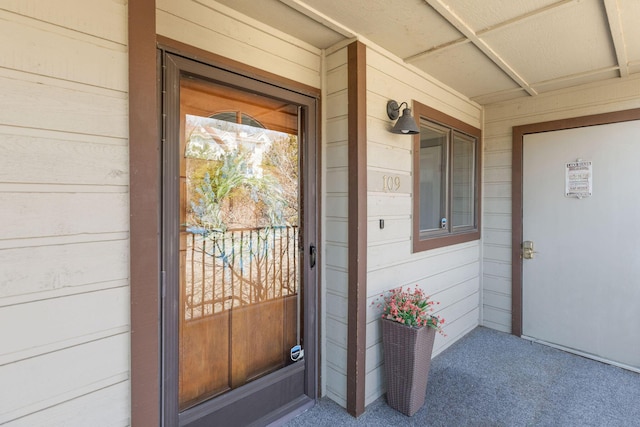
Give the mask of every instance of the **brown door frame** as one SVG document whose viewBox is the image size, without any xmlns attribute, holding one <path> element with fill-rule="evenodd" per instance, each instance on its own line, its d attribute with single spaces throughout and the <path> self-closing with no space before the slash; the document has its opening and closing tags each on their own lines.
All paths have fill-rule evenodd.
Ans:
<svg viewBox="0 0 640 427">
<path fill-rule="evenodd" d="M 546 132 L 607 124 L 636 120 L 640 120 L 640 108 L 571 118 L 525 125 L 513 127 L 512 176 L 512 335 L 522 336 L 523 285 L 521 247 L 523 238 L 523 144 L 525 135 Z"/>
</svg>

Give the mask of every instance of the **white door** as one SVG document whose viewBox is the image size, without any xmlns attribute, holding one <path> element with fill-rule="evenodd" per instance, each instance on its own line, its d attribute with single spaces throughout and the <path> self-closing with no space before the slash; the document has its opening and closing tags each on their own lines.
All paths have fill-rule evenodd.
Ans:
<svg viewBox="0 0 640 427">
<path fill-rule="evenodd" d="M 527 135 L 523 142 L 523 239 L 533 242 L 533 259 L 523 259 L 523 335 L 559 347 L 640 372 L 640 121 L 618 123 Z M 580 179 L 591 179 L 592 195 L 581 199 L 565 196 L 567 164 L 578 159 L 592 162 L 592 172 Z M 568 180 L 572 186 L 580 181 L 572 178 Z"/>
</svg>

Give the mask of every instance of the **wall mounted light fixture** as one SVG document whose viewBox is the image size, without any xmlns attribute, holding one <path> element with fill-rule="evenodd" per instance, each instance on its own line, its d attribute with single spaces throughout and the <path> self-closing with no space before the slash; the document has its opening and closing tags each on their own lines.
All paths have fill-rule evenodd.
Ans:
<svg viewBox="0 0 640 427">
<path fill-rule="evenodd" d="M 399 106 L 395 100 L 389 100 L 387 104 L 387 115 L 392 120 L 398 119 L 397 121 L 391 130 L 392 133 L 403 134 L 417 134 L 420 132 L 411 114 L 411 110 L 406 102 L 402 102 Z M 401 108 L 403 104 L 407 107 L 403 109 L 402 115 L 398 120 L 400 108 Z"/>
</svg>

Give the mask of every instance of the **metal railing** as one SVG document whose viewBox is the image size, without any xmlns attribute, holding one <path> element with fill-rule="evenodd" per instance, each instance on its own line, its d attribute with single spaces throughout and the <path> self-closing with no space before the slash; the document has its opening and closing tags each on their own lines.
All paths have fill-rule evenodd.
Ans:
<svg viewBox="0 0 640 427">
<path fill-rule="evenodd" d="M 230 309 L 272 300 L 297 294 L 299 284 L 299 259 L 298 246 L 299 230 L 297 226 L 234 229 L 225 231 L 213 231 L 188 229 L 184 234 L 182 253 L 183 271 L 181 279 L 184 315 L 184 320 L 193 320 L 223 312 Z"/>
</svg>

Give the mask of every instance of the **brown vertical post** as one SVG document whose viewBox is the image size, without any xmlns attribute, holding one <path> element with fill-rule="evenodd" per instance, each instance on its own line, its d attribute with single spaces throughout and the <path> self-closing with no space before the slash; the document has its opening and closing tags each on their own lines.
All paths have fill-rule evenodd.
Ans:
<svg viewBox="0 0 640 427">
<path fill-rule="evenodd" d="M 131 311 L 131 425 L 136 426 L 160 426 L 160 377 L 159 356 L 160 316 L 159 307 L 160 277 L 160 141 L 159 134 L 155 15 L 155 0 L 129 0 L 128 8 L 129 60 L 129 130 L 130 196 L 130 289 Z"/>
<path fill-rule="evenodd" d="M 522 239 L 522 207 L 523 201 L 522 182 L 523 160 L 522 156 L 523 150 L 523 138 L 522 127 L 513 127 L 513 134 L 512 157 L 512 314 L 512 334 L 518 336 L 522 336 L 522 260 L 520 256 L 520 250 Z"/>
<path fill-rule="evenodd" d="M 356 417 L 362 414 L 365 408 L 365 373 L 366 332 L 367 228 L 367 180 L 366 85 L 366 46 L 356 41 L 348 46 L 348 200 L 348 319 L 347 384 L 347 409 L 350 414 Z"/>
</svg>

